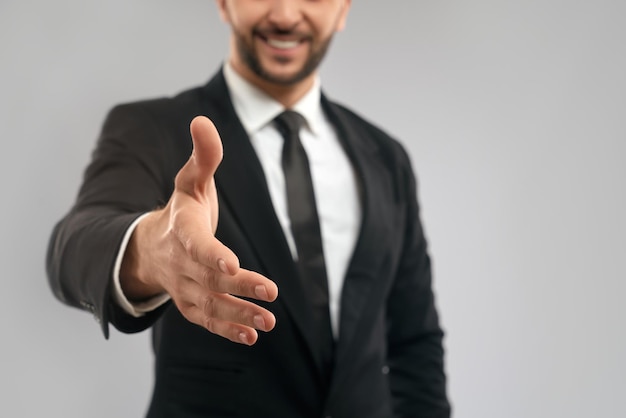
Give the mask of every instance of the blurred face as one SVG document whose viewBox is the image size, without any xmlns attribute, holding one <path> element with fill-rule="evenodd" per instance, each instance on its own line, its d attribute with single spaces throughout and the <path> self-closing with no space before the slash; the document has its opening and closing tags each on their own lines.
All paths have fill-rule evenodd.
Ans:
<svg viewBox="0 0 626 418">
<path fill-rule="evenodd" d="M 231 64 L 243 76 L 253 82 L 284 86 L 292 86 L 311 78 L 325 54 L 335 32 L 343 30 L 351 0 L 217 0 L 222 17 L 231 27 Z"/>
</svg>

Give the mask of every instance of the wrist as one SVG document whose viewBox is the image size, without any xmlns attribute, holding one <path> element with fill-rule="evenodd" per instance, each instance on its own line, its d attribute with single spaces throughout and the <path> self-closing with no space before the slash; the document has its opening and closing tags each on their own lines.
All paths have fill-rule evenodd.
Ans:
<svg viewBox="0 0 626 418">
<path fill-rule="evenodd" d="M 149 262 L 151 251 L 150 244 L 154 242 L 150 236 L 150 233 L 156 225 L 154 221 L 157 213 L 153 212 L 140 221 L 132 233 L 129 241 L 123 256 L 119 274 L 120 284 L 123 293 L 129 301 L 138 302 L 144 301 L 157 295 L 165 293 L 164 289 L 156 280 L 155 275 L 151 272 L 149 267 L 152 263 Z"/>
</svg>

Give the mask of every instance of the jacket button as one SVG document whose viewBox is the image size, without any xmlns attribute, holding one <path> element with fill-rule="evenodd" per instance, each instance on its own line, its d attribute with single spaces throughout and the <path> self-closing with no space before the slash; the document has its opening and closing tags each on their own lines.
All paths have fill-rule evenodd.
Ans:
<svg viewBox="0 0 626 418">
<path fill-rule="evenodd" d="M 388 366 L 383 366 L 381 370 L 382 374 L 385 375 L 389 374 L 389 372 L 390 370 Z"/>
</svg>

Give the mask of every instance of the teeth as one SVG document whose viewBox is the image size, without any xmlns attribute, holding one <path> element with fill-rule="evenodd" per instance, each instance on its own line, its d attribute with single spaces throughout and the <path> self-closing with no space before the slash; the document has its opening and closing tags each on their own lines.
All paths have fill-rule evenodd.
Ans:
<svg viewBox="0 0 626 418">
<path fill-rule="evenodd" d="M 273 39 L 268 39 L 267 41 L 270 46 L 280 49 L 287 49 L 294 48 L 299 45 L 299 41 L 288 41 Z"/>
</svg>

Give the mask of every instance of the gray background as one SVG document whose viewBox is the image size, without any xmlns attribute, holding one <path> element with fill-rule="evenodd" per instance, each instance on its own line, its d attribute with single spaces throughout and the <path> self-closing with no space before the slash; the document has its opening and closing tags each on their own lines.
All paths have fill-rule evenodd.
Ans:
<svg viewBox="0 0 626 418">
<path fill-rule="evenodd" d="M 395 1 L 355 0 L 346 31 L 338 36 L 322 72 L 328 95 L 348 104 L 401 139 L 410 152 L 419 177 L 423 216 L 435 263 L 436 291 L 445 329 L 450 393 L 457 417 L 626 417 L 626 332 L 624 324 L 625 233 L 626 61 L 624 52 L 626 3 L 621 0 L 503 0 Z M 140 417 L 148 402 L 152 381 L 149 333 L 127 336 L 115 332 L 106 342 L 90 315 L 63 306 L 51 297 L 44 272 L 44 255 L 51 227 L 71 205 L 106 111 L 117 102 L 171 94 L 206 81 L 226 54 L 227 27 L 219 21 L 213 1 L 113 0 L 94 2 L 72 0 L 0 1 L 0 137 L 2 141 L 1 264 L 3 275 L 0 309 L 0 417 Z"/>
</svg>

